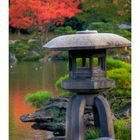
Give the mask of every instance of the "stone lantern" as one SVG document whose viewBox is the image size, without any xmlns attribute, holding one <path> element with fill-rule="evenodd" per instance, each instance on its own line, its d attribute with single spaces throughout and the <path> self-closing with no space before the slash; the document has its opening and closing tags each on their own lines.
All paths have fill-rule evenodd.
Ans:
<svg viewBox="0 0 140 140">
<path fill-rule="evenodd" d="M 85 31 L 78 31 L 76 34 L 59 36 L 53 39 L 43 46 L 44 47 L 50 50 L 68 51 L 69 55 L 69 78 L 61 83 L 62 88 L 69 90 L 73 92 L 78 93 L 72 97 L 67 109 L 66 120 L 66 140 L 84 140 L 84 122 L 83 124 L 84 110 L 85 106 L 92 106 L 93 110 L 95 128 L 100 129 L 102 137 L 106 137 L 115 138 L 110 107 L 106 99 L 102 96 L 100 94 L 107 89 L 115 87 L 115 83 L 114 80 L 108 79 L 106 75 L 106 63 L 107 49 L 110 49 L 124 47 L 130 47 L 130 41 L 118 35 L 110 33 L 99 33 L 96 31 L 91 31 L 87 30 Z"/>
</svg>

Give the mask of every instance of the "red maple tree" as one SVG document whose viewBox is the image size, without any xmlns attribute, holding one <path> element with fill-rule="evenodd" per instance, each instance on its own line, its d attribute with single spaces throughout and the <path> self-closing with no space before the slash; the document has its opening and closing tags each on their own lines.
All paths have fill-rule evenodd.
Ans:
<svg viewBox="0 0 140 140">
<path fill-rule="evenodd" d="M 62 23 L 65 17 L 70 18 L 74 16 L 75 16 L 75 14 L 82 12 L 80 11 L 82 10 L 78 9 L 79 2 L 80 4 L 79 0 L 74 0 L 76 1 L 70 0 L 10 0 L 10 7 L 9 11 L 10 15 L 10 21 L 9 21 L 11 26 L 22 29 L 26 29 L 36 31 L 36 32 L 41 31 L 41 32 L 43 35 L 47 34 L 49 28 L 53 25 L 58 25 Z"/>
</svg>

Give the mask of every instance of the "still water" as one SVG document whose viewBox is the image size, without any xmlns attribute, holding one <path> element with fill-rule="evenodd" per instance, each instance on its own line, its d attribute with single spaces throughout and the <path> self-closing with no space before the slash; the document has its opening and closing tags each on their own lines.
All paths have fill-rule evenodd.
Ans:
<svg viewBox="0 0 140 140">
<path fill-rule="evenodd" d="M 10 116 L 9 120 L 10 130 L 10 140 L 47 140 L 46 138 L 47 132 L 45 131 L 33 130 L 31 127 L 31 123 L 25 123 L 21 122 L 19 118 L 21 115 L 30 113 L 35 111 L 35 108 L 32 107 L 26 104 L 25 104 L 24 100 L 26 95 L 33 92 L 45 90 L 52 92 L 54 96 L 55 96 L 59 95 L 58 91 L 55 88 L 55 81 L 60 77 L 67 73 L 67 67 L 66 62 L 53 62 L 39 63 L 28 62 L 24 63 L 19 63 L 15 66 L 10 66 L 9 75 L 10 80 L 9 81 L 10 89 L 9 94 L 9 100 Z"/>
</svg>

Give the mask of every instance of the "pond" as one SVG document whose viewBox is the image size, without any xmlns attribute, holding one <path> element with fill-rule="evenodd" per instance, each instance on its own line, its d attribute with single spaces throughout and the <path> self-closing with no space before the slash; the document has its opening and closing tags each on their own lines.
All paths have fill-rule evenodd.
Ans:
<svg viewBox="0 0 140 140">
<path fill-rule="evenodd" d="M 10 140 L 46 140 L 47 131 L 33 130 L 31 127 L 31 123 L 25 123 L 21 122 L 19 118 L 20 118 L 21 115 L 31 113 L 35 111 L 35 108 L 32 107 L 26 104 L 25 104 L 24 100 L 26 95 L 33 92 L 45 90 L 52 92 L 54 96 L 55 96 L 59 95 L 58 91 L 55 88 L 55 83 L 57 79 L 67 73 L 67 67 L 66 62 L 49 62 L 43 63 L 27 62 L 18 63 L 16 66 L 10 66 L 9 71 L 9 82 L 10 87 L 9 96 L 9 102 L 10 116 L 9 120 L 10 130 Z"/>
</svg>

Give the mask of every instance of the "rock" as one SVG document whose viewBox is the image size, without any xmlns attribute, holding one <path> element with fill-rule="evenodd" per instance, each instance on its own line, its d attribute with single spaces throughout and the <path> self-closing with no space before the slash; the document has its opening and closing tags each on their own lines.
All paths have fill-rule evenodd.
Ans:
<svg viewBox="0 0 140 140">
<path fill-rule="evenodd" d="M 57 135 L 62 136 L 66 135 L 65 134 L 65 123 L 66 109 L 68 105 L 68 103 L 70 99 L 70 97 L 66 97 L 61 96 L 48 100 L 45 102 L 43 107 L 39 109 L 35 112 L 30 114 L 27 114 L 20 117 L 21 121 L 24 122 L 34 122 L 34 124 L 32 126 L 33 129 L 45 130 L 49 131 L 53 131 L 55 136 Z M 94 127 L 94 117 L 92 111 L 92 107 L 86 106 L 85 109 L 84 117 L 84 121 L 85 127 L 89 129 Z M 125 110 L 127 113 L 127 108 L 126 106 L 126 110 L 124 106 L 124 109 L 120 110 L 120 112 L 118 112 L 118 115 L 121 116 L 125 114 L 126 115 L 124 112 Z M 115 120 L 116 120 L 116 115 L 112 114 L 112 119 Z"/>
<path fill-rule="evenodd" d="M 56 55 L 55 55 L 50 58 L 52 62 L 53 61 L 67 61 L 68 59 L 62 56 Z"/>
<path fill-rule="evenodd" d="M 38 52 L 37 54 L 37 52 L 33 50 L 31 51 L 27 54 L 31 57 L 36 57 L 40 56 Z"/>
<path fill-rule="evenodd" d="M 26 122 L 34 122 L 36 123 L 32 125 L 32 128 L 36 129 L 45 130 L 53 131 L 55 135 L 64 135 L 65 131 L 65 117 L 66 109 L 69 99 L 65 97 L 57 97 L 52 100 L 49 100 L 45 102 L 44 107 L 43 107 L 35 112 L 36 113 L 27 114 L 20 117 L 21 121 Z"/>
<path fill-rule="evenodd" d="M 21 40 L 9 40 L 9 44 L 14 44 L 19 41 Z"/>
<path fill-rule="evenodd" d="M 53 131 L 55 135 L 64 135 L 65 133 L 65 124 L 66 108 L 67 108 L 70 97 L 65 97 L 61 96 L 53 99 L 47 100 L 42 108 L 33 113 L 24 115 L 21 116 L 20 119 L 22 122 L 34 122 L 36 123 L 32 125 L 32 128 L 42 130 L 46 130 Z M 85 111 L 84 119 L 84 123 L 86 127 L 90 128 L 94 126 L 93 119 L 93 115 L 92 112 L 91 114 L 92 108 L 86 108 Z"/>
<path fill-rule="evenodd" d="M 29 39 L 28 42 L 29 43 L 35 42 L 37 40 L 35 39 Z"/>
<path fill-rule="evenodd" d="M 45 62 L 44 58 L 39 59 L 38 61 L 42 63 Z"/>
<path fill-rule="evenodd" d="M 122 107 L 121 107 L 117 113 L 115 113 L 116 118 L 126 118 L 124 119 L 130 118 L 131 114 L 131 103 L 128 103 L 126 104 Z"/>
<path fill-rule="evenodd" d="M 53 140 L 54 137 L 53 132 L 49 131 L 47 133 L 47 140 Z"/>
<path fill-rule="evenodd" d="M 10 53 L 9 56 L 9 63 L 12 64 L 16 64 L 18 60 L 17 59 L 15 55 L 16 54 Z"/>
<path fill-rule="evenodd" d="M 56 136 L 58 137 L 54 137 L 50 139 L 47 140 L 65 140 L 65 136 Z"/>
<path fill-rule="evenodd" d="M 38 130 L 43 130 L 52 131 L 54 135 L 63 135 L 61 136 L 65 135 L 65 124 L 61 122 L 39 122 L 41 123 L 36 123 L 31 126 L 33 129 Z"/>
<path fill-rule="evenodd" d="M 93 113 L 89 112 L 91 113 L 88 113 L 84 114 L 84 122 L 87 128 L 93 128 L 94 124 L 94 120 Z"/>
<path fill-rule="evenodd" d="M 131 26 L 127 24 L 123 24 L 125 23 L 118 25 L 118 28 L 121 29 L 125 29 L 130 30 L 131 28 Z"/>
<path fill-rule="evenodd" d="M 108 137 L 102 137 L 95 139 L 96 140 L 114 140 L 112 138 Z"/>
<path fill-rule="evenodd" d="M 40 58 L 40 54 L 33 50 L 31 51 L 27 51 L 29 52 L 25 53 L 23 58 L 21 59 L 24 60 L 38 60 Z"/>
</svg>

